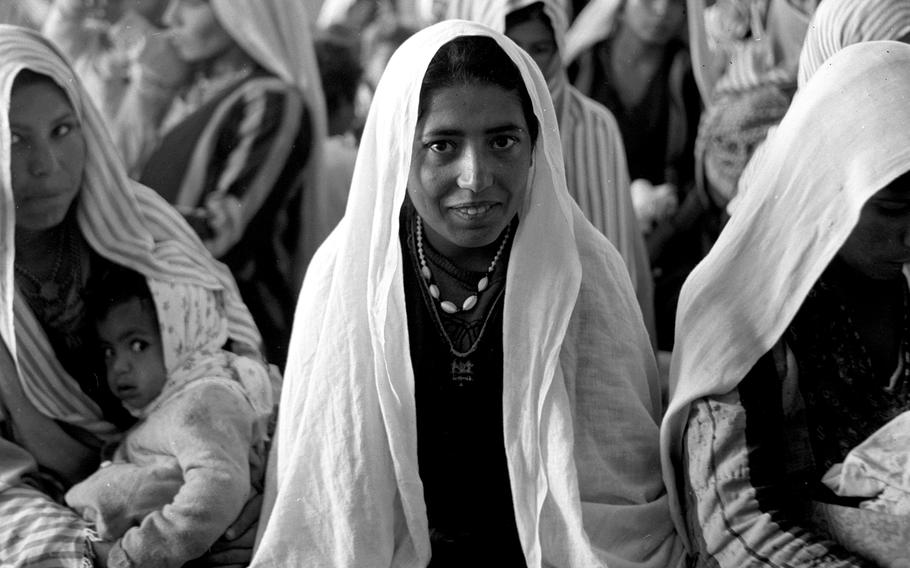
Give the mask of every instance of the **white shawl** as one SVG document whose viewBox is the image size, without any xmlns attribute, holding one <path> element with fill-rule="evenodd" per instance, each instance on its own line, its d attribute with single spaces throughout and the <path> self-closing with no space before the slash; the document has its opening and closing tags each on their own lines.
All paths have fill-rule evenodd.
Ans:
<svg viewBox="0 0 910 568">
<path fill-rule="evenodd" d="M 360 148 L 346 216 L 313 259 L 298 304 L 260 528 L 260 541 L 252 566 L 418 567 L 428 564 L 430 549 L 423 491 L 418 472 L 414 378 L 409 347 L 398 220 L 406 190 L 422 75 L 441 45 L 461 35 L 492 36 L 515 63 L 524 78 L 542 128 L 533 155 L 535 167 L 510 256 L 504 304 L 503 353 L 503 432 L 519 535 L 529 566 L 671 566 L 681 562 L 681 547 L 669 518 L 665 491 L 657 473 L 657 421 L 660 395 L 653 357 L 628 278 L 614 249 L 584 218 L 567 193 L 558 130 L 546 83 L 532 60 L 504 36 L 476 23 L 448 20 L 417 33 L 394 54 L 378 86 Z"/>
<path fill-rule="evenodd" d="M 625 261 L 649 331 L 654 332 L 653 281 L 646 245 L 633 208 L 625 150 L 619 127 L 613 115 L 607 108 L 586 96 L 570 84 L 561 58 L 559 54 L 551 59 L 549 68 L 543 70 L 556 111 L 562 142 L 569 193 L 578 204 L 585 216 L 618 250 Z M 504 34 L 506 15 L 535 3 L 541 0 L 449 0 L 446 18 L 476 21 Z M 567 24 L 567 10 L 564 0 L 546 0 L 541 3 L 551 23 L 559 52 L 564 49 Z"/>
<path fill-rule="evenodd" d="M 797 96 L 756 165 L 755 187 L 750 189 L 708 256 L 696 267 L 682 289 L 676 327 L 676 344 L 671 365 L 671 401 L 661 429 L 661 448 L 665 482 L 676 500 L 682 438 L 692 402 L 707 395 L 727 393 L 735 388 L 759 358 L 777 342 L 790 323 L 813 285 L 850 234 L 867 199 L 910 168 L 910 46 L 894 42 L 869 42 L 848 47 L 827 62 Z M 677 508 L 674 516 L 682 532 L 683 517 Z"/>
</svg>

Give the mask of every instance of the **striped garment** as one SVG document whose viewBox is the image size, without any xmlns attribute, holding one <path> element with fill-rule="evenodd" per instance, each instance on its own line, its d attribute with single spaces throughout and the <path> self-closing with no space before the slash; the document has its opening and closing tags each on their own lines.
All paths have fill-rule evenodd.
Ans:
<svg viewBox="0 0 910 568">
<path fill-rule="evenodd" d="M 154 192 L 128 179 L 101 117 L 62 54 L 49 41 L 33 31 L 4 26 L 0 28 L 0 108 L 8 108 L 12 83 L 22 68 L 51 77 L 63 90 L 77 114 L 86 150 L 82 186 L 75 205 L 76 223 L 90 249 L 106 260 L 127 267 L 149 277 L 208 288 L 224 295 L 231 340 L 255 348 L 261 345 L 260 336 L 227 268 L 213 259 L 181 216 Z M 62 439 L 72 444 L 76 455 L 90 455 L 90 451 L 68 438 L 63 438 L 56 423 L 84 431 L 87 437 L 105 441 L 117 440 L 118 433 L 95 402 L 81 390 L 75 379 L 64 371 L 44 331 L 14 283 L 13 266 L 15 211 L 10 176 L 10 119 L 4 112 L 0 117 L 0 260 L 0 336 L 16 364 L 16 371 L 2 373 L 6 423 L 0 423 L 4 444 L 19 443 L 16 434 L 29 438 L 21 443 L 42 452 L 40 465 L 49 470 L 72 466 L 72 452 L 56 444 Z M 29 531 L 29 548 L 11 548 L 20 533 L 20 523 L 6 523 L 0 531 L 0 551 L 8 557 L 0 564 L 29 565 L 37 554 L 55 566 L 80 566 L 81 560 L 71 564 L 63 559 L 83 558 L 89 534 L 67 511 L 34 491 L 24 499 L 18 491 L 24 476 L 35 470 L 33 461 L 18 459 L 0 461 L 0 519 L 6 520 L 8 510 L 46 529 Z M 16 420 L 28 420 L 28 424 L 44 421 L 42 428 L 25 428 Z M 21 393 L 25 400 L 10 398 Z"/>
<path fill-rule="evenodd" d="M 184 118 L 166 134 L 146 165 L 140 180 L 157 191 L 187 217 L 212 254 L 228 265 L 237 280 L 242 296 L 263 335 L 266 352 L 270 361 L 283 367 L 296 297 L 293 268 L 298 235 L 301 229 L 302 174 L 310 149 L 310 116 L 298 91 L 291 85 L 262 73 L 257 73 L 229 86 Z"/>
<path fill-rule="evenodd" d="M 848 45 L 867 41 L 884 40 L 907 40 L 910 33 L 910 3 L 905 0 L 825 0 L 819 6 L 813 18 L 807 34 L 799 62 L 798 82 L 801 87 L 833 55 Z"/>
</svg>

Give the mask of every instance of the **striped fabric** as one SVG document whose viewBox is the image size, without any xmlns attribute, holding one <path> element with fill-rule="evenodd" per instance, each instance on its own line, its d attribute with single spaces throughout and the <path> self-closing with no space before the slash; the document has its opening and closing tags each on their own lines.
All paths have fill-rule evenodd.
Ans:
<svg viewBox="0 0 910 568">
<path fill-rule="evenodd" d="M 85 522 L 72 511 L 49 500 L 40 492 L 25 485 L 5 490 L 0 497 L 0 566 L 36 568 L 80 568 L 91 567 L 91 553 L 88 548 L 87 536 L 90 532 Z"/>
<path fill-rule="evenodd" d="M 89 102 L 83 88 L 60 52 L 39 34 L 20 28 L 0 26 L 0 108 L 8 108 L 13 81 L 24 68 L 53 78 L 67 94 L 79 118 L 86 149 L 83 184 L 76 207 L 76 221 L 86 241 L 93 250 L 106 259 L 149 276 L 224 292 L 231 339 L 252 346 L 260 346 L 260 337 L 226 267 L 214 261 L 181 216 L 152 191 L 128 180 L 99 113 Z M 13 269 L 15 212 L 10 173 L 11 137 L 8 117 L 5 112 L 0 115 L 0 256 L 0 337 L 17 362 L 19 384 L 31 404 L 45 417 L 78 426 L 101 440 L 115 439 L 117 430 L 104 419 L 98 406 L 86 396 L 57 360 L 47 337 L 14 285 Z M 6 489 L 0 495 L 0 519 L 7 520 L 7 507 L 28 509 L 15 513 L 30 517 L 36 530 L 30 531 L 29 538 L 43 540 L 49 549 L 16 548 L 27 557 L 10 562 L 14 565 L 28 564 L 35 550 L 53 566 L 67 565 L 62 559 L 82 555 L 86 535 L 74 538 L 81 530 L 75 520 L 65 521 L 70 514 L 49 502 L 39 506 L 42 501 L 39 493 L 24 501 Z M 0 552 L 11 554 L 11 539 L 17 538 L 19 523 L 6 524 L 0 531 Z M 0 462 L 0 475 L 14 487 L 15 477 L 4 469 L 13 465 Z M 16 381 L 17 377 L 5 373 L 3 381 Z"/>
<path fill-rule="evenodd" d="M 906 0 L 826 0 L 819 5 L 808 30 L 799 63 L 799 72 L 798 79 L 800 87 L 833 55 L 848 45 L 867 41 L 884 40 L 899 40 L 910 34 L 910 3 Z"/>
<path fill-rule="evenodd" d="M 583 94 L 570 84 L 560 58 L 554 56 L 549 69 L 542 70 L 556 108 L 563 147 L 568 190 L 588 220 L 617 248 L 625 262 L 649 331 L 653 331 L 653 285 L 649 260 L 643 236 L 640 230 L 631 201 L 630 184 L 625 152 L 618 124 L 608 109 Z M 480 22 L 504 33 L 506 15 L 531 4 L 537 0 L 500 0 L 494 1 L 450 0 L 447 16 Z M 563 0 L 546 0 L 543 5 L 552 25 L 558 48 L 562 49 L 567 25 L 566 8 Z"/>
</svg>

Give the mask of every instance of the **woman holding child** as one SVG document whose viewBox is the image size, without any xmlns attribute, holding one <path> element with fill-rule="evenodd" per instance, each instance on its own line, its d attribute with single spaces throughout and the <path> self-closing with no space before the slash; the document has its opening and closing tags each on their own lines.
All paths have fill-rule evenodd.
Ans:
<svg viewBox="0 0 910 568">
<path fill-rule="evenodd" d="M 895 42 L 869 42 L 848 47 L 828 60 L 802 88 L 758 159 L 743 200 L 714 247 L 683 287 L 671 375 L 672 398 L 661 433 L 667 482 L 673 493 L 679 487 L 683 508 L 676 520 L 687 527 L 691 546 L 703 566 L 857 566 L 898 564 L 898 556 L 907 554 L 905 535 L 888 554 L 876 555 L 882 543 L 824 528 L 831 519 L 850 518 L 850 530 L 861 529 L 871 516 L 855 506 L 861 501 L 828 482 L 851 450 L 910 407 L 910 317 L 907 281 L 910 241 L 910 46 Z M 889 526 L 884 516 L 876 519 L 877 527 Z M 906 522 L 892 516 L 891 528 Z M 905 467 L 893 473 L 906 477 Z"/>
<path fill-rule="evenodd" d="M 567 192 L 557 121 L 546 82 L 532 59 L 506 37 L 474 22 L 446 21 L 419 32 L 397 50 L 380 81 L 363 136 L 345 218 L 313 258 L 298 305 L 266 497 L 267 509 L 253 566 L 533 566 L 681 566 L 684 557 L 669 516 L 665 489 L 656 472 L 660 390 L 649 342 L 628 274 L 618 253 L 584 217 Z"/>
<path fill-rule="evenodd" d="M 0 433 L 0 564 L 39 566 L 83 566 L 95 561 L 104 566 L 109 544 L 97 544 L 90 526 L 60 503 L 62 491 L 89 475 L 99 464 L 102 447 L 115 443 L 134 421 L 107 386 L 102 370 L 94 364 L 91 323 L 85 300 L 89 278 L 116 264 L 160 281 L 208 290 L 222 298 L 232 351 L 251 355 L 250 362 L 259 364 L 260 337 L 227 269 L 214 261 L 184 220 L 155 193 L 128 180 L 100 117 L 62 55 L 43 37 L 20 28 L 4 27 L 0 31 L 0 195 L 2 275 L 0 281 L 0 334 L 5 348 L 0 355 Z M 180 471 L 170 472 L 170 484 L 181 484 Z"/>
</svg>

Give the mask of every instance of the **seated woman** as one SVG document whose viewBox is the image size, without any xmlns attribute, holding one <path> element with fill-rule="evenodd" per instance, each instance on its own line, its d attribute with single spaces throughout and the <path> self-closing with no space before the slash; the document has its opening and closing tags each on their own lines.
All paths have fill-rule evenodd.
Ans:
<svg viewBox="0 0 910 568">
<path fill-rule="evenodd" d="M 871 564 L 835 544 L 820 526 L 818 512 L 845 503 L 821 483 L 826 470 L 893 417 L 910 408 L 910 339 L 907 268 L 910 257 L 910 111 L 905 100 L 910 88 L 910 46 L 895 42 L 870 42 L 849 47 L 833 57 L 802 89 L 763 152 L 752 187 L 709 255 L 692 274 L 683 289 L 671 380 L 674 390 L 661 435 L 667 484 L 674 489 L 681 483 L 683 509 L 676 521 L 687 521 L 690 543 L 704 566 L 850 566 Z"/>
<path fill-rule="evenodd" d="M 365 129 L 345 218 L 313 259 L 301 295 L 266 494 L 269 514 L 253 566 L 481 566 L 500 558 L 499 566 L 680 566 L 684 559 L 669 516 L 665 490 L 658 474 L 656 427 L 660 414 L 660 390 L 648 338 L 621 256 L 581 213 L 567 192 L 557 122 L 548 90 L 532 59 L 510 40 L 480 24 L 448 20 L 419 32 L 397 50 L 380 82 Z"/>
<path fill-rule="evenodd" d="M 227 269 L 213 259 L 183 219 L 154 192 L 128 180 L 101 119 L 64 57 L 44 37 L 24 29 L 6 26 L 0 28 L 0 108 L 10 108 L 0 116 L 0 213 L 4 229 L 1 247 L 4 286 L 0 304 L 0 368 L 0 559 L 0 565 L 74 567 L 105 564 L 107 549 L 93 547 L 94 533 L 76 514 L 61 504 L 62 492 L 91 473 L 99 464 L 102 447 L 117 441 L 134 421 L 105 383 L 102 357 L 94 358 L 86 352 L 93 326 L 84 302 L 88 278 L 109 265 L 122 265 L 150 278 L 206 288 L 220 295 L 225 303 L 232 351 L 251 355 L 251 364 L 263 364 L 258 352 L 261 339 Z M 179 472 L 159 471 L 162 484 L 180 483 Z M 254 518 L 258 509 L 247 507 Z"/>
<path fill-rule="evenodd" d="M 649 225 L 646 238 L 654 280 L 654 296 L 658 343 L 662 350 L 672 349 L 674 321 L 679 289 L 688 273 L 704 254 L 705 202 L 694 189 L 694 146 L 702 102 L 693 76 L 687 48 L 681 39 L 685 23 L 684 0 L 592 0 L 568 31 L 566 60 L 571 62 L 570 71 L 574 85 L 583 93 L 608 108 L 618 122 L 628 162 L 629 174 L 638 195 L 654 194 L 654 201 L 671 194 L 680 207 L 664 211 Z M 614 5 L 614 13 L 606 9 Z"/>
<path fill-rule="evenodd" d="M 448 8 L 448 17 L 477 21 L 504 33 L 532 56 L 544 75 L 556 108 L 563 146 L 568 190 L 588 220 L 609 239 L 621 254 L 626 264 L 649 331 L 654 332 L 653 309 L 653 282 L 645 244 L 632 203 L 626 157 L 619 128 L 614 117 L 605 107 L 584 95 L 569 83 L 561 56 L 567 24 L 564 3 L 559 0 L 489 0 L 485 2 L 451 2 Z"/>
<path fill-rule="evenodd" d="M 195 68 L 195 80 L 169 108 L 158 131 L 157 145 L 147 160 L 143 160 L 139 180 L 160 193 L 186 217 L 214 256 L 229 266 L 262 334 L 269 361 L 284 365 L 294 303 L 307 260 L 341 215 L 331 213 L 334 201 L 321 190 L 321 145 L 325 130 L 324 105 L 305 3 L 282 0 L 214 0 L 208 1 L 172 0 L 163 17 L 180 57 Z"/>
</svg>

